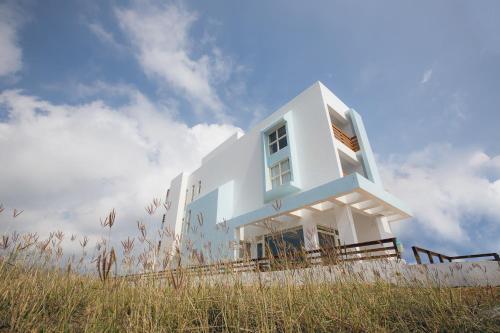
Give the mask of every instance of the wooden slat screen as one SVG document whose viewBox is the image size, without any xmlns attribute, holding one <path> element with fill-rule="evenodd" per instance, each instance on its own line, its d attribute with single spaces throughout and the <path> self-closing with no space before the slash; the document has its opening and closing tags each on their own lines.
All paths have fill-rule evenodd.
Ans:
<svg viewBox="0 0 500 333">
<path fill-rule="evenodd" d="M 335 138 L 336 138 L 343 143 L 348 147 L 355 152 L 359 151 L 360 147 L 359 146 L 358 140 L 356 136 L 350 137 L 338 127 L 334 124 L 332 124 L 333 129 Z"/>
</svg>

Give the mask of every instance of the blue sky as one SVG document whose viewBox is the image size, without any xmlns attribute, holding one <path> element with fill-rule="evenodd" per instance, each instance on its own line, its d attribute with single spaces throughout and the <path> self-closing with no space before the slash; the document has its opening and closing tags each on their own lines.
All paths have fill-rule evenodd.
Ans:
<svg viewBox="0 0 500 333">
<path fill-rule="evenodd" d="M 161 191 L 179 170 L 192 168 L 200 157 L 238 127 L 245 130 L 319 79 L 347 104 L 362 114 L 387 188 L 404 198 L 414 209 L 415 218 L 394 227 L 406 246 L 416 244 L 451 253 L 499 250 L 500 228 L 500 93 L 500 27 L 498 2 L 434 1 L 341 1 L 318 1 L 311 3 L 296 1 L 185 1 L 169 2 L 141 1 L 8 1 L 0 5 L 0 146 L 5 154 L 0 202 L 9 207 L 22 206 L 26 209 L 25 219 L 40 229 L 55 225 L 70 232 L 98 233 L 88 221 L 112 207 L 122 207 L 123 217 L 134 221 L 137 209 L 125 203 L 130 200 L 147 202 L 153 194 Z"/>
</svg>

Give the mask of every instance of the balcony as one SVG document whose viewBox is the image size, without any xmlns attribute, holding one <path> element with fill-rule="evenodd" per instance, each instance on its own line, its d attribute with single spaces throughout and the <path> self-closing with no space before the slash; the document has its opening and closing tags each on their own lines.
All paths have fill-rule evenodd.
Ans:
<svg viewBox="0 0 500 333">
<path fill-rule="evenodd" d="M 341 129 L 334 124 L 332 124 L 334 134 L 335 138 L 342 142 L 344 144 L 349 148 L 355 152 L 359 151 L 360 149 L 357 137 L 355 136 L 350 137 Z"/>
</svg>

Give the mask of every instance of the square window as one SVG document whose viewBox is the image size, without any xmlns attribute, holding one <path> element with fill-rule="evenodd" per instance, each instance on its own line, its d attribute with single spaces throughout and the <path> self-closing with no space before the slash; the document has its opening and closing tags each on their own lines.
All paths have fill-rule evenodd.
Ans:
<svg viewBox="0 0 500 333">
<path fill-rule="evenodd" d="M 289 160 L 287 159 L 281 162 L 281 171 L 284 172 L 289 170 L 290 168 L 289 164 Z"/>
<path fill-rule="evenodd" d="M 286 136 L 282 138 L 279 141 L 279 148 L 280 150 L 287 146 L 287 140 Z"/>
<path fill-rule="evenodd" d="M 273 154 L 280 150 L 284 148 L 288 145 L 287 134 L 285 125 L 283 125 L 277 129 L 273 130 L 272 132 L 268 133 L 268 138 L 269 154 Z"/>
<path fill-rule="evenodd" d="M 286 135 L 286 128 L 287 127 L 283 126 L 279 128 L 277 132 L 278 134 L 278 136 L 279 138 Z"/>
<path fill-rule="evenodd" d="M 292 176 L 290 166 L 290 162 L 288 158 L 279 162 L 270 168 L 270 172 L 271 178 L 272 188 L 276 188 L 278 186 L 289 183 L 292 179 Z"/>
<path fill-rule="evenodd" d="M 277 152 L 278 150 L 278 143 L 276 142 L 270 145 L 270 153 L 272 154 Z"/>
<path fill-rule="evenodd" d="M 289 172 L 282 174 L 282 184 L 285 184 L 290 182 L 291 180 L 291 173 Z"/>
<path fill-rule="evenodd" d="M 277 165 L 271 168 L 271 177 L 274 178 L 278 176 L 279 176 L 279 165 Z"/>
<path fill-rule="evenodd" d="M 271 143 L 275 141 L 276 141 L 276 132 L 272 132 L 269 136 L 269 142 Z"/>
</svg>

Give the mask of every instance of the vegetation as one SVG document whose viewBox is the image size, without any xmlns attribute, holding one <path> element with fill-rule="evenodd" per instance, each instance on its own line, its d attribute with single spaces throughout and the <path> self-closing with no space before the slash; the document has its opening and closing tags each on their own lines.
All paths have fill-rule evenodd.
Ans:
<svg viewBox="0 0 500 333">
<path fill-rule="evenodd" d="M 116 277 L 116 272 L 156 271 L 171 265 L 182 266 L 180 257 L 171 258 L 162 252 L 161 242 L 169 232 L 163 232 L 163 217 L 159 233 L 152 233 L 156 239 L 149 239 L 145 224 L 138 221 L 139 243 L 144 245 L 144 251 L 134 252 L 134 238 L 121 241 L 122 251 L 120 259 L 111 243 L 111 230 L 117 216 L 114 209 L 101 223 L 108 236 L 98 241 L 93 253 L 89 257 L 89 238 L 69 237 L 71 242 L 80 243 L 81 255 L 64 256 L 61 244 L 65 236 L 63 232 L 56 232 L 42 240 L 35 234 L 5 233 L 0 241 L 0 331 L 26 332 L 31 331 L 148 332 L 194 331 L 209 332 L 336 332 L 424 331 L 429 332 L 498 332 L 500 328 L 500 288 L 451 288 L 418 286 L 406 284 L 390 284 L 381 280 L 368 284 L 355 274 L 333 282 L 319 282 L 312 277 L 300 283 L 293 279 L 293 271 L 285 274 L 282 285 L 261 283 L 260 279 L 249 283 L 236 273 L 227 273 L 224 279 L 209 279 L 182 269 L 163 278 L 137 279 Z M 146 210 L 152 216 L 161 203 L 155 200 Z M 20 214 L 17 210 L 11 217 L 16 219 Z"/>
<path fill-rule="evenodd" d="M 300 285 L 290 283 L 280 286 L 259 287 L 259 285 L 197 283 L 175 288 L 168 284 L 152 280 L 137 283 L 122 279 L 113 279 L 103 282 L 96 277 L 89 277 L 60 270 L 10 266 L 3 263 L 0 273 L 0 328 L 5 331 L 44 331 L 139 332 L 202 331 L 206 332 L 223 331 L 305 332 L 332 331 L 360 332 L 365 331 L 457 331 L 498 332 L 500 325 L 500 317 L 491 310 L 499 306 L 499 288 L 433 288 L 396 286 L 380 282 L 369 285 L 353 281 L 324 284 L 307 283 Z"/>
</svg>

